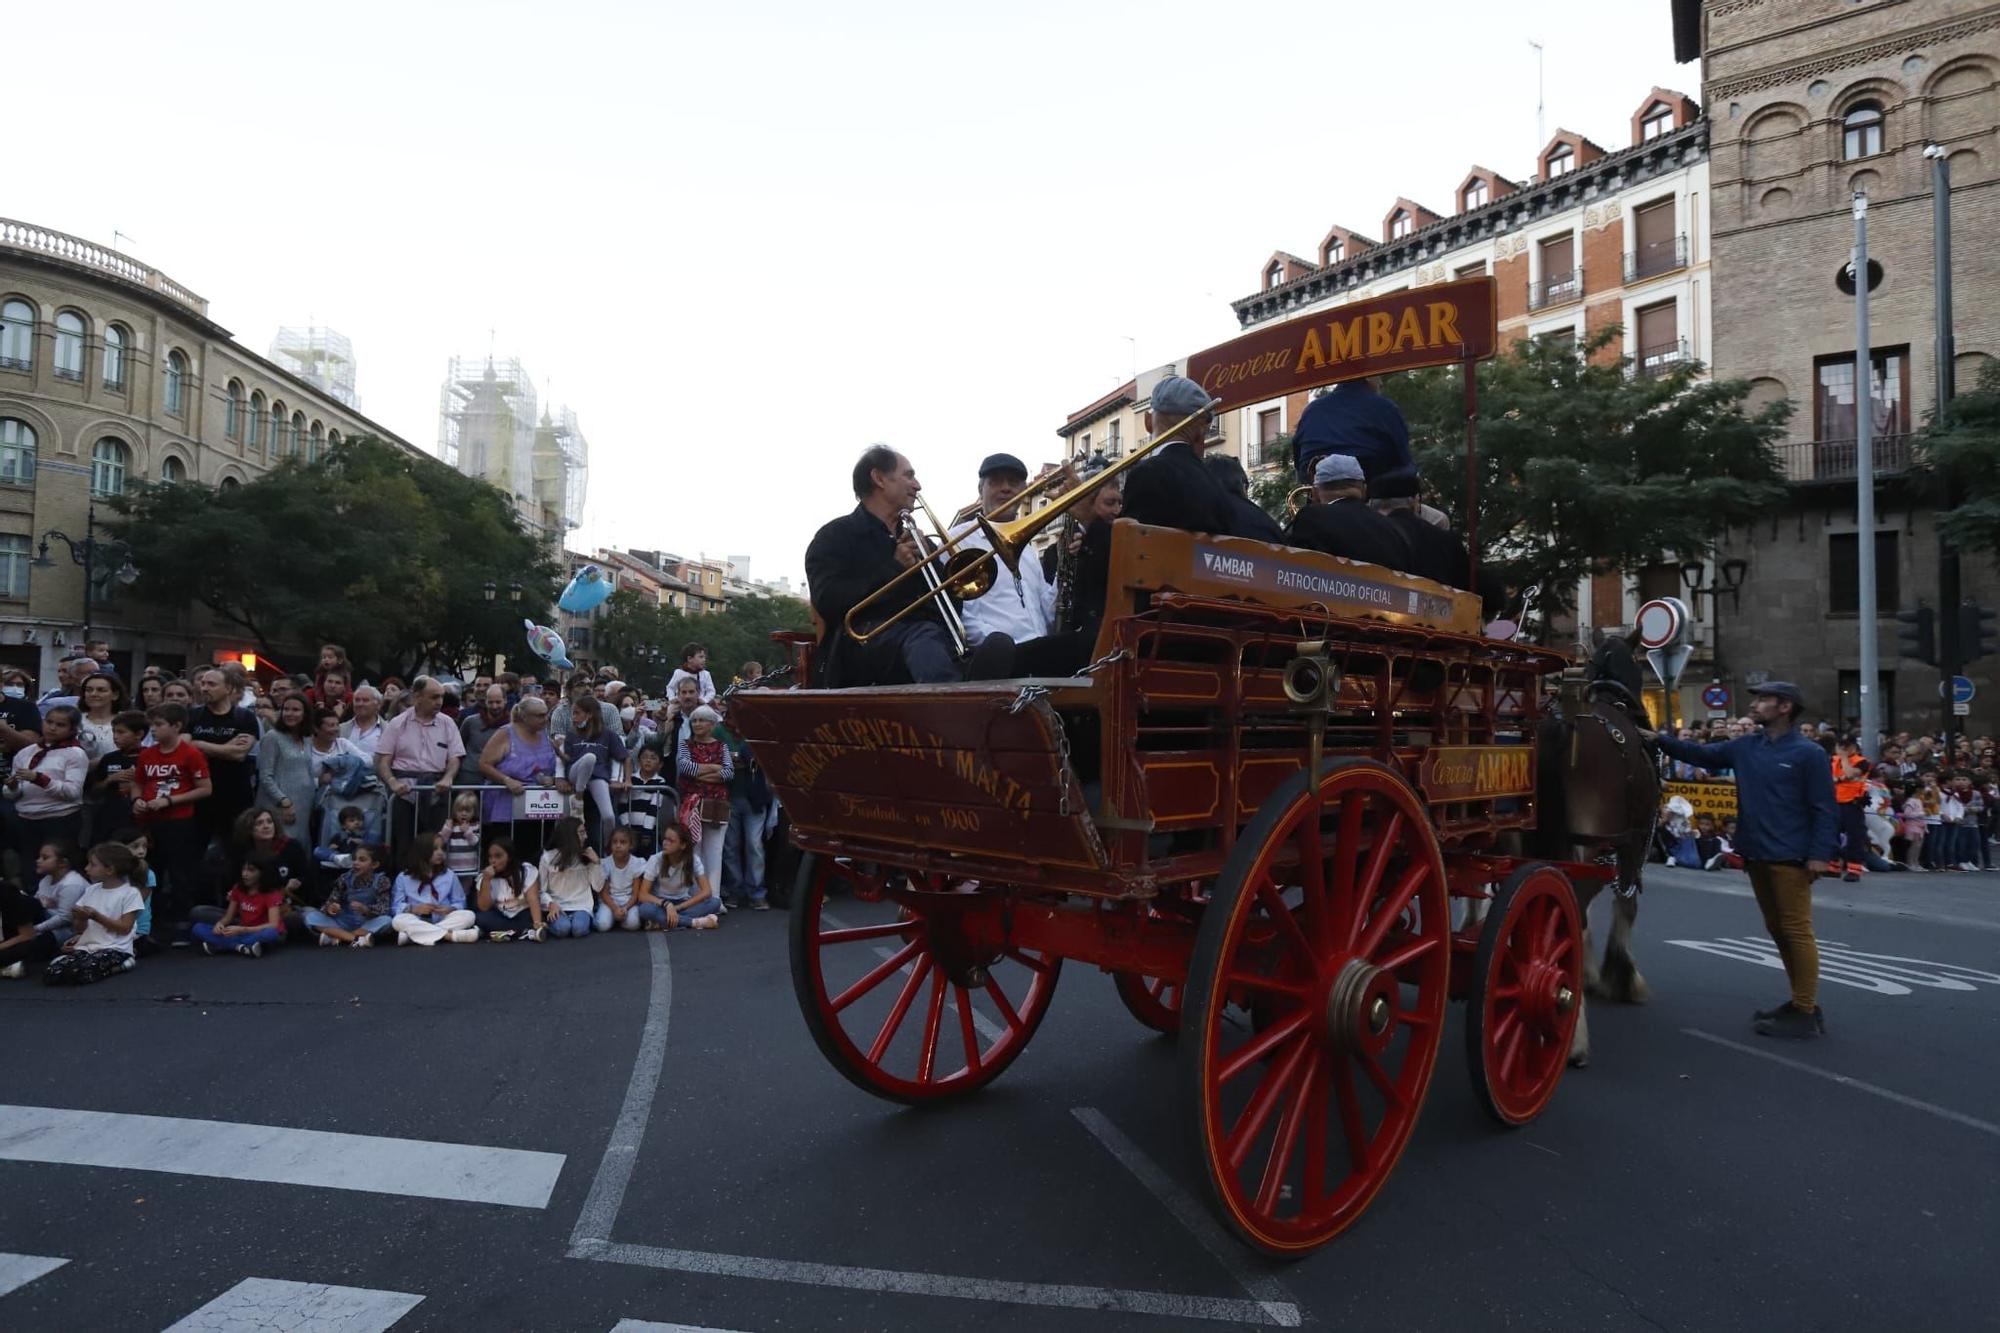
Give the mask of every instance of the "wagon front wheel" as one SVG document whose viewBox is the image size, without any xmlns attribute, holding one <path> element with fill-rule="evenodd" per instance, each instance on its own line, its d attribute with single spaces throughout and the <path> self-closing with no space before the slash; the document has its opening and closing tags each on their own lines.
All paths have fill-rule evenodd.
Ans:
<svg viewBox="0 0 2000 1333">
<path fill-rule="evenodd" d="M 836 877 L 867 882 L 844 863 L 812 854 L 802 859 L 791 917 L 791 964 L 795 991 L 810 1033 L 829 1062 L 859 1088 L 908 1105 L 940 1102 L 974 1092 L 999 1075 L 1021 1053 L 1047 1013 L 1060 972 L 1061 958 L 1010 946 L 974 951 L 958 918 L 938 909 L 922 915 L 870 891 L 840 902 L 838 920 L 827 914 L 828 886 Z"/>
<path fill-rule="evenodd" d="M 1582 921 L 1570 881 L 1560 870 L 1545 863 L 1519 867 L 1500 887 L 1489 910 L 1477 951 L 1466 1017 L 1467 1056 L 1475 1094 L 1487 1112 L 1502 1124 L 1516 1127 L 1530 1122 L 1546 1107 L 1562 1077 L 1582 1002 Z"/>
<path fill-rule="evenodd" d="M 1316 791 L 1303 771 L 1279 786 L 1236 843 L 1198 933 L 1182 1017 L 1182 1078 L 1194 1112 L 1196 1148 L 1205 1181 L 1222 1217 L 1246 1242 L 1275 1257 L 1300 1258 L 1359 1219 L 1390 1174 L 1413 1131 L 1435 1063 L 1448 989 L 1450 924 L 1443 862 L 1424 806 L 1400 775 L 1378 763 L 1346 759 L 1323 767 Z"/>
</svg>

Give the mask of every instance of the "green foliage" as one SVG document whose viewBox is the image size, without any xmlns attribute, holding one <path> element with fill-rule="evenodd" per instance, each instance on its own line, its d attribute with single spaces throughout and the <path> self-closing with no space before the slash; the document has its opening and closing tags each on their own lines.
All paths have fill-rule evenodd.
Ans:
<svg viewBox="0 0 2000 1333">
<path fill-rule="evenodd" d="M 804 601 L 780 597 L 736 598 L 724 611 L 701 614 L 649 605 L 636 589 L 621 586 L 597 612 L 593 622 L 593 660 L 614 665 L 623 679 L 655 694 L 662 692 L 673 670 L 681 664 L 682 647 L 693 641 L 708 648 L 708 668 L 720 688 L 727 685 L 745 661 L 756 660 L 772 671 L 787 660 L 769 638 L 777 630 L 810 631 L 810 613 Z M 572 660 L 580 659 L 573 647 Z"/>
<path fill-rule="evenodd" d="M 487 484 L 368 436 L 345 441 L 311 465 L 292 460 L 247 484 L 217 491 L 196 483 L 142 486 L 114 503 L 121 516 L 112 523 L 142 573 L 135 594 L 170 604 L 200 603 L 256 641 L 259 649 L 290 663 L 323 641 L 340 642 L 364 667 L 409 672 L 427 663 L 454 664 L 498 651 L 522 655 L 522 618 L 545 620 L 557 590 L 558 566 L 545 546 L 524 529 L 504 496 Z M 519 604 L 507 596 L 514 582 L 524 589 Z M 487 603 L 484 584 L 495 583 L 497 598 Z"/>
<path fill-rule="evenodd" d="M 1743 412 L 1746 382 L 1698 380 L 1699 364 L 1688 360 L 1651 379 L 1630 374 L 1630 360 L 1605 364 L 1590 359 L 1620 336 L 1615 326 L 1602 330 L 1579 349 L 1551 340 L 1520 341 L 1478 369 L 1478 534 L 1483 557 L 1514 588 L 1540 584 L 1542 605 L 1572 611 L 1579 579 L 1589 573 L 1631 571 L 1709 547 L 1727 528 L 1744 524 L 1782 503 L 1785 491 L 1772 445 L 1780 438 L 1791 404 L 1775 403 L 1752 418 Z M 1455 365 L 1393 377 L 1384 389 L 1404 410 L 1428 501 L 1450 514 L 1454 529 L 1464 532 L 1465 453 L 1462 372 Z"/>
<path fill-rule="evenodd" d="M 1962 503 L 1938 517 L 1945 537 L 1961 550 L 2000 553 L 2000 360 L 1987 360 L 1981 369 L 1975 387 L 1956 395 L 1940 419 L 1932 421 L 1922 443 L 1927 460 L 1954 483 Z"/>
</svg>

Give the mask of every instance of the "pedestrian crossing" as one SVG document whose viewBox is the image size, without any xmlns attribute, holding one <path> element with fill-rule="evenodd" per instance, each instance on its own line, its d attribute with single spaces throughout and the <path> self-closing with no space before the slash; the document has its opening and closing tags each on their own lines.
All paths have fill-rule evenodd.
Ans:
<svg viewBox="0 0 2000 1333">
<path fill-rule="evenodd" d="M 284 1330 L 288 1333 L 386 1333 L 425 1301 L 425 1295 L 400 1291 L 249 1276 L 163 1328 L 165 1333 L 242 1333 L 246 1330 Z M 69 1264 L 68 1258 L 0 1252 L 0 1327 L 27 1327 L 8 1316 L 5 1298 Z M 738 1331 L 706 1326 L 625 1318 L 612 1325 L 607 1333 L 734 1333 Z M 439 1320 L 442 1326 L 453 1322 L 447 1317 Z"/>
</svg>

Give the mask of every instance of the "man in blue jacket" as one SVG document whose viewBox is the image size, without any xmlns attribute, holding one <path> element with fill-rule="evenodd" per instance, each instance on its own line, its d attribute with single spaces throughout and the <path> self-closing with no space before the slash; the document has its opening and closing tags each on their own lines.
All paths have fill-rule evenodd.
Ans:
<svg viewBox="0 0 2000 1333">
<path fill-rule="evenodd" d="M 1371 482 L 1381 476 L 1415 470 L 1407 423 L 1397 405 L 1379 392 L 1380 376 L 1342 382 L 1309 403 L 1294 427 L 1293 444 L 1295 467 L 1301 484 L 1313 483 L 1317 460 L 1328 453 L 1355 457 Z"/>
<path fill-rule="evenodd" d="M 1769 680 L 1754 688 L 1750 715 L 1761 730 L 1724 742 L 1704 745 L 1646 731 L 1645 738 L 1671 757 L 1710 770 L 1734 770 L 1739 807 L 1737 849 L 1743 857 L 1763 919 L 1783 962 L 1792 993 L 1787 1003 L 1755 1014 L 1754 1029 L 1761 1035 L 1803 1039 L 1824 1034 L 1824 1016 L 1816 1001 L 1819 972 L 1818 951 L 1811 924 L 1811 893 L 1815 880 L 1828 869 L 1837 844 L 1837 814 L 1830 768 L 1823 749 L 1794 728 L 1804 700 L 1796 684 Z"/>
</svg>

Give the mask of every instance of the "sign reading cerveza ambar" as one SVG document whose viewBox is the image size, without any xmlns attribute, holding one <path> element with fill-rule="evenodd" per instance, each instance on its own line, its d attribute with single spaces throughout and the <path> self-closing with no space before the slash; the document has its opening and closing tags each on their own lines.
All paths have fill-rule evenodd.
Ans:
<svg viewBox="0 0 2000 1333">
<path fill-rule="evenodd" d="M 1403 614 L 1434 620 L 1449 620 L 1455 610 L 1450 599 L 1405 586 L 1347 573 L 1331 573 L 1312 565 L 1274 555 L 1251 554 L 1198 541 L 1193 545 L 1193 575 L 1267 593 L 1309 597 L 1346 609 Z"/>
</svg>

